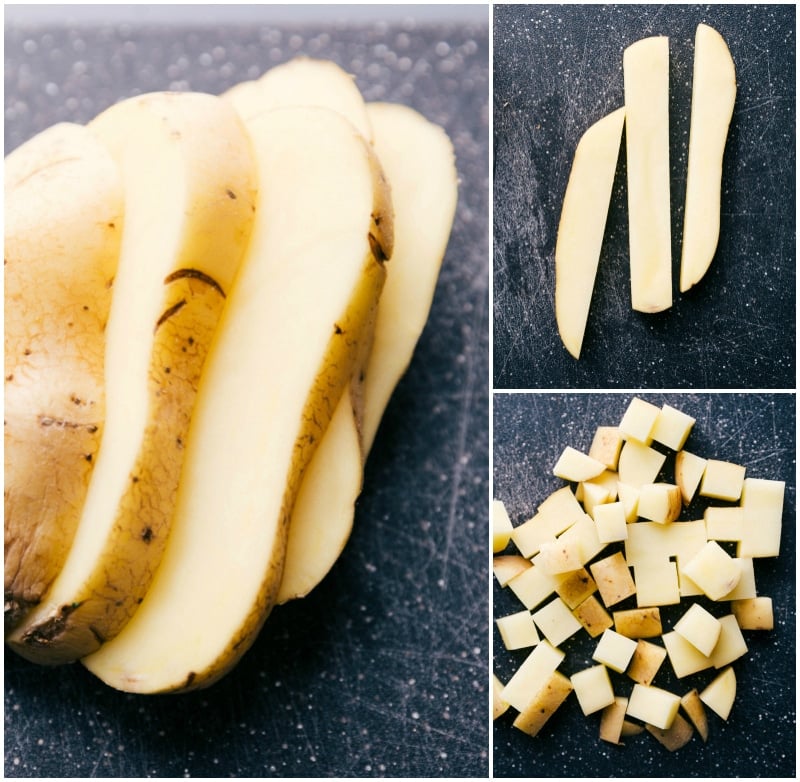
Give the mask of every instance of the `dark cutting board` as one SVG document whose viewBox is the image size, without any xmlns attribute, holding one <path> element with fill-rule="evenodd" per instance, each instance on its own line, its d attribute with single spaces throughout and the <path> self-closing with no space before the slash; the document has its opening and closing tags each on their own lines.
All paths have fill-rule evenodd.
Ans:
<svg viewBox="0 0 800 782">
<path fill-rule="evenodd" d="M 795 144 L 795 5 L 707 5 L 497 5 L 494 10 L 494 388 L 794 388 L 796 383 Z M 634 312 L 630 307 L 625 153 L 623 140 L 600 265 L 581 358 L 575 361 L 560 342 L 554 314 L 554 251 L 561 206 L 577 142 L 589 125 L 623 104 L 622 53 L 627 46 L 651 34 L 670 37 L 671 184 L 673 257 L 673 308 L 655 315 Z M 738 92 L 724 160 L 720 242 L 712 266 L 702 281 L 686 294 L 679 294 L 677 284 L 680 253 L 695 28 L 702 21 L 717 29 L 728 43 L 736 66 Z"/>
<path fill-rule="evenodd" d="M 796 490 L 796 411 L 794 394 L 653 394 L 639 395 L 658 406 L 667 402 L 697 419 L 685 448 L 699 455 L 730 461 L 746 466 L 748 476 L 786 481 L 780 557 L 754 560 L 757 592 L 773 598 L 775 629 L 770 632 L 744 631 L 748 653 L 733 663 L 737 684 L 737 697 L 727 723 L 708 710 L 710 736 L 705 745 L 697 734 L 681 749 L 671 754 L 647 733 L 627 740 L 625 746 L 613 746 L 598 739 L 599 712 L 585 718 L 572 694 L 534 739 L 511 726 L 516 712 L 510 710 L 494 723 L 493 769 L 496 777 L 628 777 L 640 779 L 664 777 L 795 777 L 796 764 L 796 651 Z M 552 475 L 552 467 L 566 445 L 587 451 L 597 425 L 617 425 L 632 398 L 629 394 L 496 394 L 494 402 L 494 496 L 503 501 L 515 526 L 529 518 L 547 494 L 566 484 Z M 594 663 L 590 658 L 598 642 L 582 630 L 561 646 L 567 654 L 559 669 L 568 676 Z M 652 684 L 682 695 L 694 686 L 701 688 L 714 676 L 710 670 L 677 680 L 667 659 Z M 527 655 L 527 650 L 507 652 L 495 627 L 494 634 L 494 671 L 506 682 Z M 509 590 L 501 588 L 494 582 L 494 618 L 522 610 L 523 606 Z M 679 605 L 661 607 L 662 624 L 667 632 L 693 601 L 686 598 Z M 627 676 L 612 674 L 616 695 L 628 695 L 633 684 Z M 684 511 L 683 519 L 700 518 L 707 500 L 697 499 Z M 730 613 L 726 603 L 703 602 L 716 617 Z M 668 457 L 661 479 L 673 483 L 672 459 Z M 635 607 L 635 598 L 613 608 Z"/>
<path fill-rule="evenodd" d="M 488 491 L 489 341 L 489 64 L 488 8 L 433 15 L 413 6 L 379 15 L 372 8 L 306 9 L 302 24 L 289 7 L 210 8 L 189 6 L 182 23 L 140 25 L 154 15 L 137 10 L 123 24 L 61 21 L 37 28 L 6 20 L 5 70 L 6 152 L 59 119 L 85 122 L 114 101 L 136 93 L 167 88 L 219 92 L 299 53 L 332 59 L 354 74 L 368 99 L 405 102 L 446 128 L 455 145 L 460 178 L 460 203 L 431 314 L 412 365 L 394 395 L 369 461 L 353 534 L 342 557 L 319 589 L 306 599 L 275 609 L 255 644 L 235 670 L 211 689 L 182 696 L 143 697 L 121 694 L 104 686 L 79 665 L 55 669 L 34 666 L 7 652 L 5 658 L 5 772 L 7 776 L 72 777 L 147 777 L 486 776 L 488 772 L 488 718 L 489 620 L 487 602 L 486 513 Z M 210 16 L 218 21 L 212 27 L 186 21 Z M 56 19 L 70 17 L 64 8 L 52 7 Z"/>
</svg>

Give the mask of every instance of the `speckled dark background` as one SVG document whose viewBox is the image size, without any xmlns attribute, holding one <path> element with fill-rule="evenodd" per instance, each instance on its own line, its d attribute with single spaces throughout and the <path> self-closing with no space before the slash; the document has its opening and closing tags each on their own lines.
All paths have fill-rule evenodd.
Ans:
<svg viewBox="0 0 800 782">
<path fill-rule="evenodd" d="M 499 388 L 795 388 L 796 366 L 795 311 L 796 293 L 795 236 L 796 14 L 795 5 L 737 5 L 628 4 L 624 5 L 499 5 L 494 7 L 494 387 Z M 554 250 L 561 205 L 577 142 L 589 125 L 623 104 L 622 53 L 639 38 L 659 34 L 670 36 L 671 185 L 673 254 L 673 308 L 651 316 L 630 309 L 624 138 L 607 224 L 607 230 L 581 358 L 575 361 L 560 342 L 554 314 Z M 695 28 L 701 20 L 718 29 L 728 43 L 737 69 L 738 93 L 724 160 L 721 235 L 715 260 L 703 280 L 686 294 L 678 294 L 678 279 Z"/>
<path fill-rule="evenodd" d="M 512 709 L 494 723 L 493 768 L 496 777 L 628 777 L 642 779 L 664 777 L 796 777 L 796 415 L 794 393 L 673 394 L 638 394 L 654 404 L 669 403 L 697 419 L 686 447 L 699 455 L 731 461 L 746 466 L 748 476 L 786 481 L 780 557 L 754 560 L 757 593 L 773 597 L 775 627 L 772 632 L 745 631 L 748 653 L 733 663 L 737 684 L 737 697 L 727 723 L 708 710 L 710 737 L 705 745 L 697 734 L 681 749 L 671 754 L 647 733 L 629 739 L 624 746 L 614 746 L 598 739 L 599 713 L 584 718 L 574 694 L 570 696 L 535 739 L 511 726 L 515 715 Z M 565 483 L 552 475 L 552 467 L 565 446 L 588 450 L 597 425 L 617 425 L 631 400 L 631 394 L 498 394 L 494 398 L 494 496 L 503 501 L 515 526 L 534 514 L 539 502 Z M 559 669 L 568 676 L 590 665 L 597 641 L 581 630 L 561 646 L 567 654 Z M 676 680 L 668 660 L 664 661 L 653 683 L 681 695 L 696 685 L 700 689 L 715 675 L 711 670 Z M 530 650 L 507 651 L 494 627 L 494 667 L 501 680 L 507 681 Z M 679 605 L 660 608 L 664 629 L 669 629 L 695 599 L 718 617 L 728 613 L 728 604 L 687 597 Z M 494 618 L 522 610 L 521 604 L 509 589 L 502 589 L 494 582 Z M 628 677 L 611 673 L 616 695 L 628 695 L 633 685 Z M 683 519 L 699 519 L 708 500 L 697 498 L 684 512 Z M 673 457 L 668 457 L 660 478 L 674 483 Z M 636 606 L 634 597 L 615 606 L 614 610 Z"/>
<path fill-rule="evenodd" d="M 79 665 L 56 669 L 33 666 L 7 652 L 5 659 L 5 775 L 17 777 L 274 776 L 487 776 L 489 760 L 488 694 L 489 642 L 487 535 L 489 380 L 489 65 L 488 8 L 434 15 L 412 6 L 379 14 L 375 9 L 307 10 L 300 23 L 297 8 L 250 7 L 249 11 L 221 6 L 211 11 L 189 8 L 182 22 L 161 23 L 141 8 L 125 23 L 72 22 L 69 9 L 56 9 L 45 27 L 5 20 L 5 152 L 60 119 L 84 123 L 115 100 L 159 88 L 219 92 L 299 53 L 328 58 L 354 73 L 367 99 L 406 102 L 446 128 L 455 145 L 461 184 L 456 220 L 429 321 L 410 370 L 395 393 L 367 467 L 365 490 L 358 506 L 354 533 L 343 555 L 321 587 L 304 600 L 275 609 L 255 645 L 231 674 L 209 690 L 182 696 L 145 697 L 120 694 L 102 685 Z M 216 24 L 201 25 L 210 12 Z"/>
</svg>

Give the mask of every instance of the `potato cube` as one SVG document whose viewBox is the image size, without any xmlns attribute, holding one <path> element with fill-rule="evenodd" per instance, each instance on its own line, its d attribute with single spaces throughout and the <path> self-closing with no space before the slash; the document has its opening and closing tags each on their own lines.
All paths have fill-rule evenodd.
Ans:
<svg viewBox="0 0 800 782">
<path fill-rule="evenodd" d="M 626 521 L 633 524 L 638 518 L 638 504 L 640 492 L 640 488 L 618 482 L 617 486 L 618 492 L 618 499 L 622 504 L 624 508 Z"/>
<path fill-rule="evenodd" d="M 627 668 L 636 649 L 637 642 L 610 629 L 606 629 L 601 637 L 591 658 L 618 673 L 623 673 Z"/>
<path fill-rule="evenodd" d="M 644 685 L 650 685 L 667 655 L 666 649 L 655 644 L 640 639 L 636 644 L 636 648 L 626 672 L 629 677 L 634 681 Z"/>
<path fill-rule="evenodd" d="M 596 506 L 594 510 L 594 518 L 598 537 L 601 542 L 606 543 L 621 541 L 627 539 L 627 522 L 623 502 L 618 501 Z"/>
<path fill-rule="evenodd" d="M 636 587 L 625 560 L 621 552 L 615 553 L 590 565 L 590 571 L 596 582 L 602 599 L 606 607 L 614 605 L 636 593 Z"/>
<path fill-rule="evenodd" d="M 645 484 L 654 483 L 666 459 L 664 454 L 644 444 L 634 440 L 629 440 L 624 443 L 619 457 L 618 472 L 620 482 L 638 488 Z"/>
<path fill-rule="evenodd" d="M 581 628 L 581 624 L 575 617 L 561 598 L 557 597 L 533 614 L 534 621 L 545 637 L 553 646 L 557 647 Z"/>
<path fill-rule="evenodd" d="M 655 607 L 629 609 L 613 612 L 613 618 L 616 631 L 625 636 L 634 639 L 656 637 L 662 635 L 662 625 L 659 608 Z"/>
<path fill-rule="evenodd" d="M 558 515 L 570 518 L 577 518 L 583 515 L 583 511 L 572 490 L 569 486 L 564 486 L 548 495 L 537 508 L 537 512 L 541 513 Z"/>
<path fill-rule="evenodd" d="M 499 552 L 505 549 L 509 542 L 513 531 L 513 527 L 504 504 L 501 500 L 494 499 L 492 506 L 492 530 L 493 552 Z"/>
<path fill-rule="evenodd" d="M 592 481 L 587 481 L 580 484 L 582 491 L 582 502 L 586 513 L 593 517 L 595 509 L 600 506 L 611 501 L 611 492 L 609 488 L 603 484 Z"/>
<path fill-rule="evenodd" d="M 731 604 L 732 611 L 741 629 L 746 630 L 772 630 L 774 625 L 772 598 L 765 596 L 759 596 L 746 599 L 734 600 Z"/>
<path fill-rule="evenodd" d="M 549 574 L 556 575 L 578 570 L 583 564 L 580 545 L 578 540 L 574 538 L 559 538 L 554 541 L 542 543 L 540 550 L 534 559 L 535 564 Z"/>
<path fill-rule="evenodd" d="M 493 712 L 493 720 L 497 719 L 507 711 L 509 704 L 503 700 L 500 694 L 504 686 L 503 684 L 496 674 L 492 673 L 492 678 L 491 682 L 492 690 Z"/>
<path fill-rule="evenodd" d="M 733 668 L 728 667 L 717 676 L 699 695 L 701 701 L 723 719 L 728 720 L 736 695 L 736 680 Z"/>
<path fill-rule="evenodd" d="M 745 478 L 742 489 L 741 504 L 744 513 L 743 534 L 737 549 L 737 555 L 743 557 L 771 557 L 778 556 L 779 552 L 782 527 L 783 503 L 785 485 L 783 481 L 749 478 Z"/>
<path fill-rule="evenodd" d="M 536 646 L 540 639 L 531 614 L 527 609 L 497 619 L 496 624 L 506 649 L 513 650 Z"/>
<path fill-rule="evenodd" d="M 508 581 L 508 587 L 527 609 L 531 610 L 553 594 L 558 583 L 558 578 L 545 572 L 542 568 L 532 565 L 531 567 L 521 572 Z"/>
<path fill-rule="evenodd" d="M 675 472 L 675 481 L 681 491 L 683 503 L 687 505 L 692 501 L 702 479 L 707 463 L 706 459 L 684 450 L 680 450 L 676 455 L 674 468 Z"/>
<path fill-rule="evenodd" d="M 680 602 L 680 588 L 676 562 L 667 559 L 650 561 L 644 564 L 635 564 L 633 568 L 636 586 L 636 593 L 637 607 L 649 607 L 673 605 Z"/>
<path fill-rule="evenodd" d="M 588 454 L 591 457 L 601 462 L 610 470 L 616 470 L 622 445 L 622 437 L 617 426 L 599 426 L 596 430 Z"/>
<path fill-rule="evenodd" d="M 722 668 L 747 653 L 747 646 L 735 616 L 730 614 L 720 618 L 719 621 L 721 626 L 720 637 L 710 656 L 711 663 L 716 668 Z"/>
<path fill-rule="evenodd" d="M 743 508 L 728 506 L 720 507 L 710 506 L 704 510 L 704 518 L 706 525 L 706 532 L 708 540 L 725 541 L 741 541 L 744 533 L 744 522 L 745 516 Z"/>
<path fill-rule="evenodd" d="M 695 419 L 688 415 L 665 403 L 656 418 L 651 434 L 653 440 L 677 452 L 682 449 L 695 423 Z"/>
<path fill-rule="evenodd" d="M 597 485 L 606 489 L 608 493 L 608 502 L 616 501 L 618 492 L 618 472 L 611 470 L 606 470 L 602 473 L 589 481 L 583 482 L 581 486 L 591 485 L 593 486 Z"/>
<path fill-rule="evenodd" d="M 680 697 L 670 692 L 654 686 L 635 683 L 628 702 L 627 715 L 639 719 L 658 728 L 666 730 L 672 725 L 680 705 Z"/>
<path fill-rule="evenodd" d="M 734 589 L 721 598 L 720 601 L 729 601 L 752 598 L 756 597 L 756 589 L 753 559 L 744 557 L 735 557 L 733 560 L 740 569 L 740 577 Z"/>
<path fill-rule="evenodd" d="M 572 689 L 572 685 L 569 679 L 558 671 L 553 671 L 544 685 L 521 711 L 514 721 L 513 726 L 532 736 L 536 736 L 547 721 L 566 699 Z"/>
<path fill-rule="evenodd" d="M 690 607 L 675 624 L 674 630 L 706 656 L 710 656 L 720 636 L 721 626 L 720 621 L 698 603 L 694 603 Z"/>
<path fill-rule="evenodd" d="M 730 462 L 712 459 L 708 459 L 699 490 L 700 496 L 729 501 L 738 501 L 741 495 L 745 473 L 745 467 Z"/>
<path fill-rule="evenodd" d="M 502 690 L 500 698 L 518 711 L 523 711 L 530 701 L 531 694 L 537 692 L 546 685 L 551 675 L 558 667 L 564 659 L 565 653 L 554 647 L 546 640 L 542 640 L 529 654 Z"/>
<path fill-rule="evenodd" d="M 574 609 L 595 592 L 597 588 L 596 584 L 588 571 L 583 566 L 581 568 L 565 575 L 560 581 L 556 589 L 556 593 L 566 604 L 570 609 Z"/>
<path fill-rule="evenodd" d="M 705 655 L 674 630 L 663 635 L 662 639 L 675 674 L 679 679 L 709 668 L 714 667 L 711 658 Z"/>
<path fill-rule="evenodd" d="M 606 468 L 605 464 L 570 446 L 566 446 L 553 468 L 553 474 L 557 477 L 573 482 L 587 481 L 601 474 Z"/>
<path fill-rule="evenodd" d="M 580 554 L 580 561 L 579 566 L 583 566 L 598 554 L 606 545 L 599 540 L 596 526 L 592 518 L 584 513 L 582 518 L 559 536 L 558 540 L 563 543 L 571 545 L 577 543 Z"/>
<path fill-rule="evenodd" d="M 599 636 L 606 629 L 613 626 L 613 620 L 597 598 L 592 594 L 576 608 L 573 610 L 573 614 L 592 638 Z"/>
<path fill-rule="evenodd" d="M 618 427 L 620 434 L 624 440 L 634 440 L 649 445 L 652 441 L 652 432 L 660 412 L 657 406 L 635 396 L 630 402 Z"/>
<path fill-rule="evenodd" d="M 585 514 L 578 504 L 578 514 L 570 515 L 557 510 L 540 510 L 532 517 L 513 529 L 511 539 L 521 554 L 528 558 L 533 557 L 540 549 L 542 543 L 552 541 L 560 534 Z"/>
<path fill-rule="evenodd" d="M 693 689 L 681 697 L 681 706 L 702 738 L 703 742 L 706 742 L 708 738 L 708 723 L 705 708 L 696 689 Z"/>
<path fill-rule="evenodd" d="M 601 664 L 584 669 L 572 675 L 570 679 L 583 714 L 588 715 L 598 711 L 614 703 L 614 694 L 607 668 Z"/>
<path fill-rule="evenodd" d="M 711 600 L 718 600 L 732 591 L 737 584 L 741 576 L 741 569 L 719 544 L 714 541 L 709 541 L 687 562 L 683 563 L 682 570 Z"/>
<path fill-rule="evenodd" d="M 638 506 L 638 515 L 642 518 L 662 524 L 667 524 L 677 520 L 682 509 L 682 501 L 679 486 L 667 483 L 659 482 L 658 483 L 644 484 L 640 490 Z"/>
<path fill-rule="evenodd" d="M 613 744 L 621 744 L 622 731 L 626 713 L 628 698 L 620 696 L 615 696 L 614 702 L 603 709 L 601 715 L 599 731 L 599 738 Z"/>
<path fill-rule="evenodd" d="M 649 724 L 644 727 L 669 751 L 675 751 L 684 746 L 691 738 L 693 734 L 693 729 L 690 723 L 686 720 L 678 712 L 675 716 L 671 726 L 667 729 L 661 729 Z"/>
<path fill-rule="evenodd" d="M 507 555 L 499 555 L 493 557 L 493 572 L 500 586 L 505 587 L 510 579 L 532 566 L 531 561 L 522 556 L 513 554 Z"/>
</svg>

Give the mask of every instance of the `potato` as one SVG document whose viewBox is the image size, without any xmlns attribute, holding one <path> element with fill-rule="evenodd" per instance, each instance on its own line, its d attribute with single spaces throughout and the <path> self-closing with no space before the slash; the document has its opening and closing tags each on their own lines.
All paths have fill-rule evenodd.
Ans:
<svg viewBox="0 0 800 782">
<path fill-rule="evenodd" d="M 733 667 L 728 667 L 720 673 L 700 692 L 699 697 L 702 702 L 724 720 L 728 719 L 735 700 L 737 683 Z"/>
<path fill-rule="evenodd" d="M 190 419 L 205 357 L 251 231 L 256 186 L 250 150 L 244 128 L 232 108 L 218 97 L 194 93 L 155 93 L 120 102 L 93 120 L 88 130 L 107 147 L 121 169 L 125 197 L 125 224 L 106 335 L 104 370 L 106 402 L 104 433 L 75 537 L 65 565 L 38 606 L 6 641 L 27 659 L 51 663 L 70 662 L 90 653 L 118 632 L 139 605 L 160 562 L 172 520 Z"/>
<path fill-rule="evenodd" d="M 176 691 L 208 685 L 230 669 L 251 644 L 278 595 L 288 522 L 301 478 L 358 363 L 360 342 L 371 334 L 385 273 L 384 262 L 391 254 L 392 203 L 376 157 L 348 122 L 330 110 L 308 107 L 265 112 L 246 123 L 255 153 L 260 192 L 253 236 L 218 329 L 195 408 L 171 537 L 155 580 L 136 614 L 117 637 L 83 662 L 109 685 L 141 692 Z M 251 340 L 253 334 L 271 334 L 269 341 Z M 218 583 L 232 586 L 221 593 Z"/>
<path fill-rule="evenodd" d="M 122 233 L 124 210 L 122 179 L 112 157 L 85 127 L 63 122 L 48 129 L 12 152 L 5 160 L 4 448 L 5 452 L 5 629 L 12 630 L 39 603 L 61 570 L 75 534 L 101 440 L 105 418 L 104 331 L 107 322 Z"/>
<path fill-rule="evenodd" d="M 513 723 L 515 727 L 532 736 L 536 736 L 547 721 L 566 699 L 572 690 L 571 680 L 561 673 L 555 670 L 525 707 L 521 711 Z"/>
<path fill-rule="evenodd" d="M 674 751 L 683 747 L 691 738 L 693 734 L 693 730 L 691 724 L 687 721 L 678 713 L 675 716 L 669 728 L 665 729 L 659 728 L 649 724 L 644 726 L 664 747 L 670 751 Z"/>
</svg>

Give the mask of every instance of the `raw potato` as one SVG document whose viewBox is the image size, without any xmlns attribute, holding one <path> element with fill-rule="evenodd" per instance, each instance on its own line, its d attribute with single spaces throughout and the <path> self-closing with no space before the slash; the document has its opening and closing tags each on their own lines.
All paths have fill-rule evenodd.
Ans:
<svg viewBox="0 0 800 782">
<path fill-rule="evenodd" d="M 693 730 L 691 724 L 678 713 L 675 716 L 672 723 L 668 729 L 661 729 L 649 724 L 644 727 L 669 751 L 675 751 L 686 745 L 693 735 Z"/>
<path fill-rule="evenodd" d="M 339 114 L 320 108 L 293 108 L 265 112 L 246 123 L 255 152 L 260 189 L 258 210 L 250 246 L 219 326 L 195 408 L 172 532 L 160 569 L 141 607 L 121 633 L 83 663 L 109 685 L 139 693 L 195 689 L 212 683 L 232 667 L 251 644 L 277 597 L 285 552 L 287 525 L 302 475 L 357 365 L 359 344 L 372 330 L 385 273 L 384 260 L 391 256 L 391 204 L 378 162 L 361 136 Z M 252 334 L 269 334 L 267 342 L 249 338 Z"/>
<path fill-rule="evenodd" d="M 515 727 L 532 736 L 536 736 L 547 721 L 566 699 L 572 690 L 572 685 L 569 679 L 558 671 L 554 671 L 532 699 L 520 712 L 513 723 Z"/>
<path fill-rule="evenodd" d="M 69 662 L 93 651 L 122 628 L 144 596 L 160 560 L 172 518 L 188 427 L 203 363 L 222 308 L 248 240 L 252 222 L 255 188 L 252 160 L 244 128 L 232 108 L 219 98 L 196 93 L 156 93 L 126 100 L 103 112 L 88 128 L 106 146 L 122 170 L 125 204 L 125 226 L 108 323 L 104 364 L 106 403 L 105 429 L 74 541 L 64 566 L 39 605 L 7 639 L 10 646 L 28 659 L 45 663 Z"/>
<path fill-rule="evenodd" d="M 736 695 L 736 678 L 733 668 L 728 667 L 719 674 L 699 695 L 700 700 L 708 707 L 724 720 L 728 720 Z"/>
<path fill-rule="evenodd" d="M 668 309 L 672 303 L 669 131 L 669 43 L 667 37 L 655 36 L 639 40 L 624 51 L 623 61 L 626 123 L 631 289 L 632 308 L 641 312 L 652 313 Z"/>
<path fill-rule="evenodd" d="M 601 716 L 599 731 L 599 737 L 603 740 L 615 744 L 621 744 L 622 731 L 626 713 L 628 698 L 620 696 L 615 696 L 614 702 L 603 709 Z"/>
<path fill-rule="evenodd" d="M 579 358 L 589 313 L 615 174 L 625 116 L 625 108 L 620 108 L 599 120 L 584 133 L 577 146 L 563 202 L 555 250 L 555 309 L 558 328 L 563 343 L 573 357 Z"/>
<path fill-rule="evenodd" d="M 675 480 L 680 489 L 684 505 L 688 505 L 694 497 L 702 479 L 707 460 L 684 450 L 680 450 L 675 457 Z"/>
<path fill-rule="evenodd" d="M 364 464 L 393 391 L 409 364 L 428 316 L 455 213 L 457 197 L 457 178 L 453 147 L 444 131 L 410 108 L 396 104 L 376 103 L 367 105 L 367 115 L 374 137 L 374 148 L 391 188 L 394 213 L 394 250 L 378 308 L 371 350 L 365 358 L 363 370 L 354 376 L 348 401 L 342 400 L 333 418 L 349 418 L 349 423 L 337 422 L 326 434 L 302 482 L 290 525 L 285 567 L 278 603 L 309 593 L 329 571 L 340 554 L 352 530 L 355 501 L 361 489 Z M 333 472 L 346 471 L 342 481 L 334 481 Z M 361 445 L 357 451 L 353 446 L 357 437 Z"/>
<path fill-rule="evenodd" d="M 104 368 L 104 337 L 123 226 L 123 188 L 118 170 L 110 155 L 85 127 L 61 122 L 13 151 L 5 161 L 4 447 L 5 451 L 5 631 L 11 630 L 38 604 L 60 571 L 72 543 L 100 443 L 105 415 Z"/>
<path fill-rule="evenodd" d="M 710 265 L 717 247 L 720 225 L 722 162 L 736 95 L 736 80 L 735 67 L 727 45 L 721 35 L 708 25 L 699 24 L 696 31 L 692 102 L 690 126 L 680 279 L 680 292 L 686 292 L 703 277 Z"/>
<path fill-rule="evenodd" d="M 706 742 L 708 738 L 708 724 L 707 717 L 703 703 L 700 699 L 697 689 L 693 689 L 681 697 L 681 706 L 700 735 L 703 741 Z"/>
<path fill-rule="evenodd" d="M 493 712 L 493 720 L 495 720 L 506 712 L 510 705 L 502 699 L 500 694 L 504 686 L 498 677 L 493 672 L 491 681 L 492 693 L 492 700 L 493 704 L 492 708 Z"/>
</svg>

